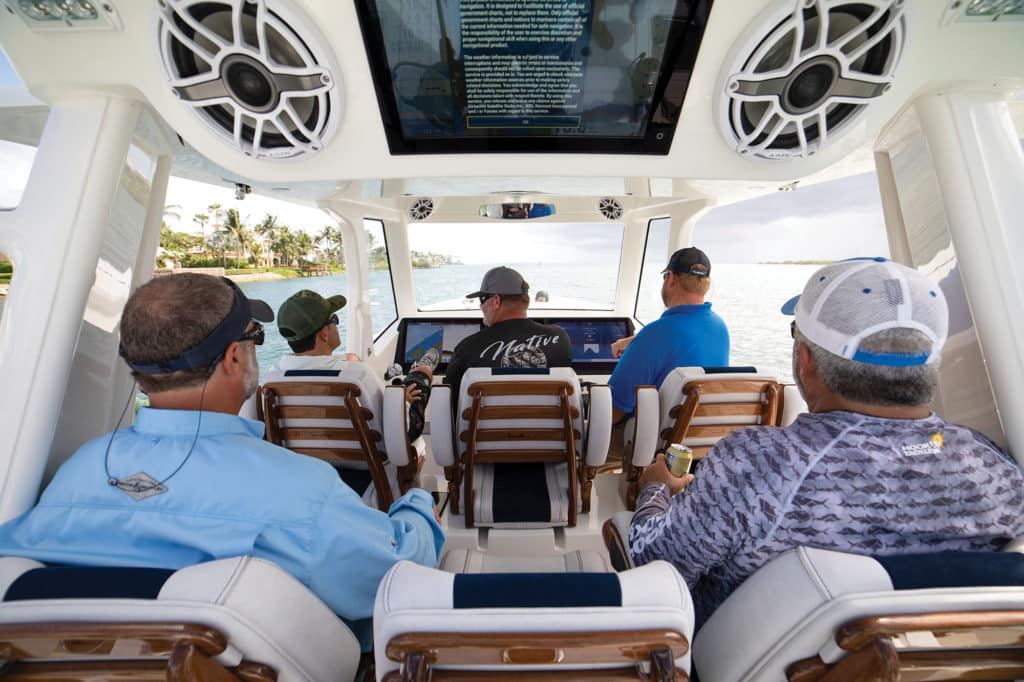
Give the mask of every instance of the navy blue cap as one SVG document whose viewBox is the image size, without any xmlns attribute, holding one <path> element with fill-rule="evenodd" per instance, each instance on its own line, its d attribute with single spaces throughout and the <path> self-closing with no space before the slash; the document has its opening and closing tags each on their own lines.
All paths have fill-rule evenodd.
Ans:
<svg viewBox="0 0 1024 682">
<path fill-rule="evenodd" d="M 199 343 L 176 357 L 157 362 L 133 362 L 126 357 L 123 347 L 119 346 L 119 354 L 133 371 L 148 375 L 163 374 L 209 366 L 222 354 L 227 347 L 244 333 L 252 319 L 270 323 L 274 318 L 274 312 L 264 300 L 247 298 L 234 282 L 226 278 L 221 278 L 231 286 L 234 295 L 231 309 L 219 324 Z"/>
<path fill-rule="evenodd" d="M 683 249 L 678 250 L 672 254 L 666 267 L 662 272 L 668 272 L 688 274 L 707 278 L 710 274 L 711 265 L 709 259 L 703 251 L 695 247 L 688 247 Z"/>
</svg>

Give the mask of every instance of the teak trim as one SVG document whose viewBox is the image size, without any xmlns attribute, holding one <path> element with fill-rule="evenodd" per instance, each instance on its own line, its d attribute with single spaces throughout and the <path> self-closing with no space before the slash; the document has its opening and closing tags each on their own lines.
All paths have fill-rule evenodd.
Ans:
<svg viewBox="0 0 1024 682">
<path fill-rule="evenodd" d="M 943 679 L 1014 680 L 1024 678 L 1024 610 L 1006 610 L 1001 611 L 944 612 L 886 615 L 862 618 L 846 624 L 837 629 L 834 641 L 849 654 L 833 664 L 825 663 L 818 655 L 797 661 L 785 669 L 789 682 L 825 682 L 855 680 L 909 681 Z M 893 637 L 915 632 L 929 632 L 937 635 L 963 634 L 956 645 L 932 647 L 926 649 L 896 648 Z M 992 641 L 992 635 L 1000 630 L 1007 630 L 1006 636 L 999 642 Z M 973 646 L 968 643 L 972 640 L 985 642 Z"/>
<path fill-rule="evenodd" d="M 658 431 L 660 441 L 655 453 L 664 452 L 671 443 L 685 443 L 687 438 L 722 438 L 737 429 L 755 425 L 777 425 L 781 414 L 782 387 L 777 381 L 760 379 L 709 379 L 689 380 L 682 389 L 683 401 L 670 409 L 668 414 L 672 421 L 671 425 Z M 633 464 L 633 452 L 626 452 L 623 459 L 623 473 L 626 483 L 626 509 L 635 510 L 639 491 L 639 479 L 643 468 Z M 706 417 L 758 417 L 756 424 L 751 424 L 748 419 L 729 424 L 692 425 L 693 418 Z M 703 403 L 703 399 L 718 394 L 760 394 L 760 400 L 753 401 L 749 399 L 719 403 Z M 703 459 L 714 445 L 691 445 L 694 460 Z"/>
<path fill-rule="evenodd" d="M 245 661 L 235 668 L 227 668 L 213 659 L 227 648 L 227 637 L 210 626 L 188 623 L 83 623 L 57 623 L 7 624 L 0 626 L 0 655 L 7 663 L 3 671 L 5 679 L 24 680 L 85 680 L 106 679 L 220 682 L 274 682 L 278 675 L 267 665 Z M 112 655 L 119 642 L 135 644 L 133 653 Z"/>
<path fill-rule="evenodd" d="M 378 509 L 388 511 L 394 499 L 384 465 L 385 457 L 376 444 L 381 440 L 380 434 L 370 429 L 369 422 L 373 415 L 371 411 L 359 404 L 360 388 L 352 383 L 331 381 L 284 381 L 265 384 L 261 389 L 261 396 L 267 440 L 285 448 L 290 440 L 354 440 L 358 442 L 362 452 L 362 459 L 367 465 L 377 495 Z M 339 399 L 343 405 L 332 407 L 350 421 L 351 429 L 323 427 L 282 427 L 280 421 L 285 418 L 297 418 L 286 413 L 300 406 L 280 405 L 280 397 L 330 397 Z M 325 447 L 319 448 L 304 446 L 293 451 L 329 461 L 352 461 L 350 449 Z M 400 472 L 400 480 L 409 476 L 404 466 Z M 413 470 L 415 476 L 416 457 L 411 453 Z"/>
<path fill-rule="evenodd" d="M 689 643 L 681 633 L 668 630 L 629 630 L 601 632 L 495 633 L 410 633 L 395 636 L 387 644 L 385 653 L 390 660 L 403 663 L 402 674 L 384 679 L 418 681 L 451 679 L 510 678 L 537 680 L 557 679 L 688 680 L 686 673 L 675 667 L 674 660 L 688 653 Z M 607 671 L 558 670 L 560 666 L 603 665 L 616 663 L 633 666 Z M 432 666 L 493 666 L 491 671 L 456 671 L 438 670 Z M 501 669 L 505 665 L 526 665 L 549 666 L 548 670 L 526 671 Z M 651 675 L 640 677 L 635 664 L 651 662 Z"/>
</svg>

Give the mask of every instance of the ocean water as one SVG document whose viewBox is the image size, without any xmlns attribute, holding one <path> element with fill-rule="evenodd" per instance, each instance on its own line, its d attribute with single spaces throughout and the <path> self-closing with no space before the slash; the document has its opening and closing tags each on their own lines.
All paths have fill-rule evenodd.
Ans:
<svg viewBox="0 0 1024 682">
<path fill-rule="evenodd" d="M 713 286 L 708 298 L 713 308 L 726 321 L 731 337 L 731 365 L 754 365 L 759 371 L 776 375 L 786 382 L 792 382 L 790 319 L 779 311 L 783 302 L 800 291 L 817 265 L 714 264 L 712 274 Z M 532 292 L 543 288 L 553 297 L 580 299 L 592 310 L 611 310 L 614 300 L 614 276 L 585 264 L 548 265 L 530 264 L 512 264 L 531 285 Z M 476 289 L 489 265 L 455 265 L 413 270 L 413 278 L 419 306 L 457 298 Z M 348 294 L 348 285 L 345 273 L 326 276 L 239 284 L 247 295 L 265 300 L 276 310 L 285 299 L 301 289 L 313 289 L 324 295 Z M 396 316 L 389 271 L 375 271 L 370 274 L 371 312 L 375 334 L 387 326 Z M 644 272 L 637 310 L 638 319 L 646 322 L 657 318 L 664 308 L 659 295 L 661 280 L 659 267 Z M 262 370 L 269 368 L 280 354 L 290 351 L 272 322 L 268 327 L 265 344 L 256 350 Z M 340 334 L 345 349 L 345 316 L 341 315 Z"/>
</svg>

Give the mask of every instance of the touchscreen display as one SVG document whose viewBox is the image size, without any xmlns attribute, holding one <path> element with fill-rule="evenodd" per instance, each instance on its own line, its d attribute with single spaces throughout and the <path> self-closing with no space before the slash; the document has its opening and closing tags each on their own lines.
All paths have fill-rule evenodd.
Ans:
<svg viewBox="0 0 1024 682">
<path fill-rule="evenodd" d="M 415 364 L 429 348 L 436 348 L 440 351 L 441 357 L 440 362 L 445 365 L 450 359 L 455 346 L 463 339 L 477 332 L 481 329 L 480 321 L 409 320 L 405 330 L 405 349 L 401 359 L 405 363 Z"/>
<path fill-rule="evenodd" d="M 615 341 L 628 336 L 629 332 L 626 320 L 580 320 L 559 320 L 553 322 L 563 328 L 569 336 L 572 347 L 573 364 L 593 363 L 615 361 L 610 345 Z"/>
</svg>

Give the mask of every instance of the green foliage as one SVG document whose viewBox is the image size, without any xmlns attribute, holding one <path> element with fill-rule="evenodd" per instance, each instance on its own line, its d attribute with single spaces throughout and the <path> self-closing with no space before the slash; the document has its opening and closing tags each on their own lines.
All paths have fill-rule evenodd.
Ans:
<svg viewBox="0 0 1024 682">
<path fill-rule="evenodd" d="M 13 273 L 13 263 L 9 261 L 0 261 L 0 274 L 9 274 Z"/>
<path fill-rule="evenodd" d="M 458 264 L 459 262 L 456 258 L 449 254 L 440 254 L 429 252 L 419 252 L 414 250 L 410 252 L 412 268 L 427 268 L 436 267 L 441 265 Z"/>
<path fill-rule="evenodd" d="M 165 223 L 161 223 L 160 246 L 170 253 L 178 255 L 183 255 L 188 251 L 196 247 L 200 246 L 202 241 L 200 237 L 171 230 Z"/>
<path fill-rule="evenodd" d="M 225 267 L 225 269 L 236 269 L 248 271 L 252 271 L 252 266 L 247 260 L 226 258 L 222 260 L 219 256 L 207 256 L 191 254 L 185 254 L 180 260 L 181 266 L 185 268 L 194 268 Z"/>
</svg>

